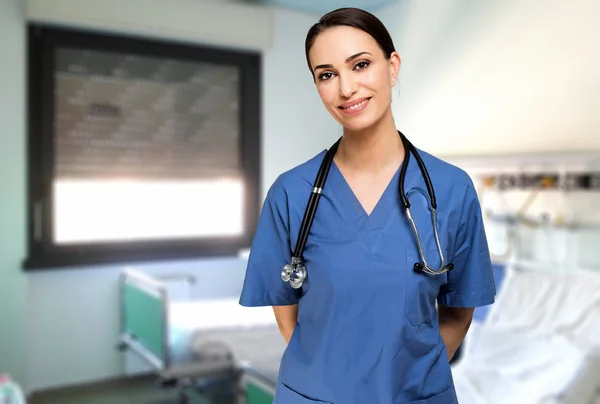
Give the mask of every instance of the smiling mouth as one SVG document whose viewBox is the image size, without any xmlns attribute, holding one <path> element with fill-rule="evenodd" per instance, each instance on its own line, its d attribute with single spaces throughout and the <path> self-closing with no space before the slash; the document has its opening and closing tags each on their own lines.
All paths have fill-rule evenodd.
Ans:
<svg viewBox="0 0 600 404">
<path fill-rule="evenodd" d="M 365 107 L 372 97 L 368 97 L 359 102 L 356 103 L 349 106 L 343 107 L 345 106 L 339 106 L 338 108 L 343 111 L 348 113 L 355 112 L 359 111 Z"/>
</svg>

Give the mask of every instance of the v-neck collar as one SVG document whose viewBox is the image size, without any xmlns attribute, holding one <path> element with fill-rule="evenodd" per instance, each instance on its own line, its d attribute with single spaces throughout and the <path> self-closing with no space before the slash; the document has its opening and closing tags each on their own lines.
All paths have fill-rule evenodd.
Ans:
<svg viewBox="0 0 600 404">
<path fill-rule="evenodd" d="M 336 191 L 342 193 L 343 199 L 344 205 L 352 209 L 355 212 L 346 212 L 354 216 L 370 219 L 378 215 L 380 210 L 384 210 L 387 202 L 390 198 L 390 193 L 393 188 L 397 189 L 400 171 L 402 164 L 398 167 L 371 212 L 372 213 L 367 213 L 367 212 L 355 193 L 339 168 L 333 160 L 331 167 L 333 171 L 333 177 L 336 183 Z"/>
<path fill-rule="evenodd" d="M 347 223 L 354 231 L 357 237 L 363 240 L 369 251 L 373 251 L 377 244 L 382 233 L 391 219 L 401 213 L 399 190 L 399 180 L 401 168 L 405 162 L 403 161 L 399 166 L 370 214 L 368 214 L 337 165 L 333 161 L 327 181 L 330 185 L 329 194 L 344 214 L 344 218 Z M 405 187 L 408 191 L 415 180 L 414 172 L 417 166 L 414 156 L 411 154 L 406 172 Z"/>
</svg>

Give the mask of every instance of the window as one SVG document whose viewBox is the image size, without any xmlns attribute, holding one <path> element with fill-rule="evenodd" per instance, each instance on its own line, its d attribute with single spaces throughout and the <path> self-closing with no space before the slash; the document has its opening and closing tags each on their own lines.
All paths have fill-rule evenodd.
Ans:
<svg viewBox="0 0 600 404">
<path fill-rule="evenodd" d="M 25 269 L 31 269 L 235 254 L 250 244 L 259 211 L 260 145 L 260 56 L 255 53 L 178 44 L 31 25 L 29 29 L 29 249 Z"/>
</svg>

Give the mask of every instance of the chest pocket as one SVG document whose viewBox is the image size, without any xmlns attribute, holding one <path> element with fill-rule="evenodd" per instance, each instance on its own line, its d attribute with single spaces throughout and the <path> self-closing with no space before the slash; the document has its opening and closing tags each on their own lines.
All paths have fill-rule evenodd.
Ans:
<svg viewBox="0 0 600 404">
<path fill-rule="evenodd" d="M 277 393 L 276 401 L 275 399 L 276 404 L 333 404 L 333 403 L 311 398 L 297 392 L 285 384 L 281 383 Z"/>
<path fill-rule="evenodd" d="M 421 261 L 419 253 L 417 249 L 407 249 L 405 252 L 405 274 L 406 278 L 405 309 L 407 318 L 413 326 L 418 326 L 424 323 L 430 322 L 434 319 L 436 310 L 436 299 L 439 293 L 441 287 L 447 283 L 448 274 L 435 275 L 424 273 L 420 271 L 415 271 L 414 264 Z M 440 261 L 438 249 L 434 247 L 424 248 L 424 253 L 428 264 L 436 271 L 439 267 Z M 446 251 L 444 251 L 444 256 L 447 260 L 448 256 Z"/>
</svg>

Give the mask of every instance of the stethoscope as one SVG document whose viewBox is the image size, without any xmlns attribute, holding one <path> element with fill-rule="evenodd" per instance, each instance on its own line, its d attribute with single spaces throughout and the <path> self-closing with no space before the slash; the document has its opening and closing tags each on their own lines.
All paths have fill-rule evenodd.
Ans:
<svg viewBox="0 0 600 404">
<path fill-rule="evenodd" d="M 398 131 L 404 145 L 405 153 L 399 178 L 399 191 L 401 202 L 415 234 L 421 261 L 414 264 L 414 271 L 435 275 L 440 275 L 453 269 L 453 263 L 446 264 L 439 238 L 436 217 L 437 202 L 432 184 L 427 170 L 415 147 L 411 143 L 402 133 Z M 427 188 L 429 196 L 429 205 L 436 244 L 441 261 L 438 269 L 434 269 L 427 263 L 418 230 L 410 209 L 410 203 L 404 191 L 404 182 L 411 152 L 416 159 Z M 341 140 L 341 137 L 327 152 L 322 162 L 316 177 L 303 218 L 299 232 L 296 246 L 291 259 L 291 263 L 286 265 L 282 270 L 281 277 L 284 282 L 288 282 L 295 289 L 299 289 L 303 284 L 307 276 L 307 270 L 304 264 L 303 253 L 316 212 L 317 208 L 333 159 Z"/>
</svg>

